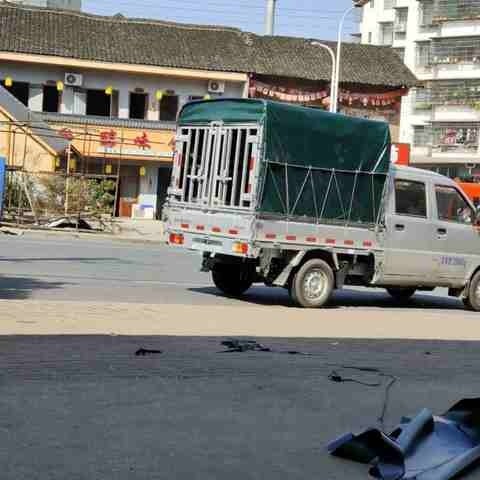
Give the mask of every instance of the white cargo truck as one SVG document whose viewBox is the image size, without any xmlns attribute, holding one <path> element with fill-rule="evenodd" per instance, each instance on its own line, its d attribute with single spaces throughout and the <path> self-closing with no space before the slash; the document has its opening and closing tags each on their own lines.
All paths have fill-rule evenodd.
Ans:
<svg viewBox="0 0 480 480">
<path fill-rule="evenodd" d="M 333 291 L 345 285 L 359 285 L 384 288 L 397 300 L 406 300 L 418 290 L 432 290 L 436 287 L 448 287 L 449 295 L 461 297 L 468 309 L 480 310 L 480 242 L 477 213 L 469 199 L 452 180 L 429 171 L 392 165 L 390 161 L 391 146 L 388 124 L 333 114 L 319 110 L 260 100 L 216 100 L 186 104 L 179 117 L 174 165 L 166 209 L 166 226 L 170 246 L 203 252 L 203 271 L 210 271 L 215 285 L 228 296 L 240 296 L 256 282 L 288 289 L 294 302 L 303 307 L 320 307 L 327 303 Z"/>
</svg>

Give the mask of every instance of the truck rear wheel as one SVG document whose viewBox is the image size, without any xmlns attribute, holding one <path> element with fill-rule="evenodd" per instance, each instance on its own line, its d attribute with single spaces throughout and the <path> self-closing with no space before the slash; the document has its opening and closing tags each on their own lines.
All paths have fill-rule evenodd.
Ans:
<svg viewBox="0 0 480 480">
<path fill-rule="evenodd" d="M 467 297 L 463 301 L 467 309 L 474 311 L 480 311 L 480 271 L 473 276 L 467 293 Z"/>
<path fill-rule="evenodd" d="M 313 259 L 304 263 L 303 265 L 294 276 L 290 292 L 292 300 L 298 305 L 307 308 L 317 308 L 325 305 L 330 298 L 333 291 L 335 282 L 334 278 L 334 274 L 331 267 L 324 261 L 319 259 Z"/>
<path fill-rule="evenodd" d="M 405 301 L 409 299 L 415 294 L 416 290 L 415 288 L 387 288 L 386 290 L 395 300 L 400 301 Z"/>
<path fill-rule="evenodd" d="M 252 268 L 243 265 L 217 264 L 212 271 L 212 278 L 216 287 L 224 293 L 229 296 L 237 297 L 243 294 L 252 286 L 254 278 L 254 272 Z"/>
</svg>

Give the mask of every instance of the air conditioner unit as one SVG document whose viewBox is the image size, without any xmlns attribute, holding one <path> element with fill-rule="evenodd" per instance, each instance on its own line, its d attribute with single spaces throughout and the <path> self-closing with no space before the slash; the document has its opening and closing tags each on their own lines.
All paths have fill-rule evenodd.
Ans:
<svg viewBox="0 0 480 480">
<path fill-rule="evenodd" d="M 225 91 L 225 82 L 222 81 L 210 80 L 208 84 L 208 92 L 213 93 L 224 93 Z"/>
<path fill-rule="evenodd" d="M 66 73 L 65 76 L 65 82 L 64 82 L 66 86 L 73 86 L 78 87 L 82 86 L 83 82 L 83 75 L 79 74 L 71 73 Z"/>
</svg>

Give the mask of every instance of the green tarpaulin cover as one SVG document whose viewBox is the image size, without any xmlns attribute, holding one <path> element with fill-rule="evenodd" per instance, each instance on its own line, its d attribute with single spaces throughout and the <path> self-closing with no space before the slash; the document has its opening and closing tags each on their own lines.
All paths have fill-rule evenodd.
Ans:
<svg viewBox="0 0 480 480">
<path fill-rule="evenodd" d="M 318 109 L 262 100 L 227 100 L 220 100 L 189 103 L 183 109 L 178 120 L 181 126 L 207 124 L 213 121 L 221 121 L 226 124 L 239 123 L 257 123 L 263 127 L 263 143 L 260 147 L 261 161 L 259 196 L 256 208 L 263 215 L 299 220 L 322 222 L 326 221 L 371 224 L 377 221 L 386 180 L 390 166 L 390 131 L 387 123 L 334 114 Z"/>
</svg>

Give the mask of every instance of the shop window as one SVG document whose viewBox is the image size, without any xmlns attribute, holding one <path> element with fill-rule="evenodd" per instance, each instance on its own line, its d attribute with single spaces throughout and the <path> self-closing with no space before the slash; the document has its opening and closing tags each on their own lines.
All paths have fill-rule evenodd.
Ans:
<svg viewBox="0 0 480 480">
<path fill-rule="evenodd" d="M 179 104 L 179 100 L 178 96 L 174 95 L 164 95 L 160 101 L 160 121 L 175 121 L 177 116 Z"/>
<path fill-rule="evenodd" d="M 148 105 L 148 95 L 145 93 L 135 93 L 131 92 L 130 95 L 130 101 L 129 118 L 134 119 L 144 119 L 147 117 Z"/>
<path fill-rule="evenodd" d="M 114 90 L 110 96 L 103 90 L 87 90 L 86 101 L 86 114 L 89 115 L 107 117 L 118 117 L 118 92 Z"/>
<path fill-rule="evenodd" d="M 6 87 L 3 81 L 3 86 L 15 97 L 26 106 L 28 106 L 29 94 L 29 84 L 25 82 L 13 82 L 12 86 Z"/>
<path fill-rule="evenodd" d="M 57 113 L 59 111 L 60 101 L 61 96 L 56 86 L 47 85 L 43 87 L 43 94 L 42 111 L 45 112 Z"/>
</svg>

